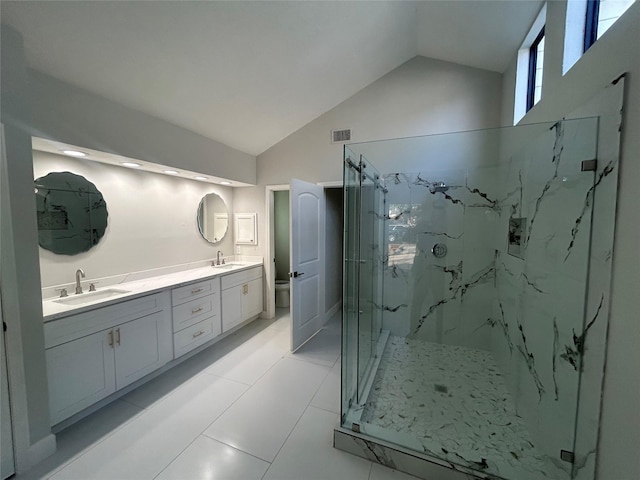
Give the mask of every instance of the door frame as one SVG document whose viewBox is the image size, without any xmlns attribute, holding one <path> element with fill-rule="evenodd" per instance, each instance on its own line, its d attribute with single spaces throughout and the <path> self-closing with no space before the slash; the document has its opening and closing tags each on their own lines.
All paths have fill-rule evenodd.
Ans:
<svg viewBox="0 0 640 480">
<path fill-rule="evenodd" d="M 289 191 L 291 185 L 287 184 L 266 185 L 265 215 L 267 228 L 266 243 L 266 253 L 264 265 L 265 271 L 265 284 L 266 308 L 264 316 L 269 319 L 274 318 L 275 314 L 275 270 L 274 266 L 275 248 L 275 231 L 274 192 L 279 191 Z M 338 181 L 310 182 L 326 188 L 343 187 L 343 179 Z"/>
<path fill-rule="evenodd" d="M 280 184 L 276 185 L 266 185 L 266 212 L 267 236 L 266 255 L 264 264 L 265 272 L 266 318 L 270 319 L 275 317 L 275 280 L 276 272 L 274 263 L 275 253 L 275 222 L 274 199 L 274 193 L 277 191 L 290 191 L 290 184 Z"/>
</svg>

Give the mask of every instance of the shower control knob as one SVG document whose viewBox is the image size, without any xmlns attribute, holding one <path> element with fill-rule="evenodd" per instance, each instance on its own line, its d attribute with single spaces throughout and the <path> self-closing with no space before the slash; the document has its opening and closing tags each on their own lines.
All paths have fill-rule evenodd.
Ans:
<svg viewBox="0 0 640 480">
<path fill-rule="evenodd" d="M 437 243 L 435 244 L 434 244 L 431 250 L 432 254 L 437 258 L 442 258 L 446 256 L 447 252 L 447 248 L 445 244 L 441 243 Z"/>
</svg>

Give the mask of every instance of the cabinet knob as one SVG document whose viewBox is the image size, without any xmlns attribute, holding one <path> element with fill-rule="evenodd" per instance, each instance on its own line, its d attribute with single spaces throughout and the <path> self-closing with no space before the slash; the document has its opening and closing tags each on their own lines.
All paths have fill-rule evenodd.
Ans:
<svg viewBox="0 0 640 480">
<path fill-rule="evenodd" d="M 246 295 L 249 293 L 249 289 L 248 284 L 244 284 L 246 285 L 243 285 L 243 294 Z"/>
<path fill-rule="evenodd" d="M 110 330 L 108 334 L 108 345 L 113 348 L 114 344 L 114 337 L 113 330 Z"/>
<path fill-rule="evenodd" d="M 116 343 L 119 347 L 121 343 L 120 331 L 120 328 L 117 328 L 116 331 Z"/>
<path fill-rule="evenodd" d="M 198 337 L 204 334 L 206 332 L 202 331 L 200 331 L 195 333 L 191 336 L 194 338 Z"/>
<path fill-rule="evenodd" d="M 196 309 L 194 309 L 190 312 L 193 314 L 191 315 L 196 314 L 202 311 L 203 309 L 204 308 L 200 307 Z"/>
<path fill-rule="evenodd" d="M 192 288 L 191 293 L 194 294 L 198 293 L 202 291 L 202 288 L 196 288 L 198 289 L 193 289 Z"/>
</svg>

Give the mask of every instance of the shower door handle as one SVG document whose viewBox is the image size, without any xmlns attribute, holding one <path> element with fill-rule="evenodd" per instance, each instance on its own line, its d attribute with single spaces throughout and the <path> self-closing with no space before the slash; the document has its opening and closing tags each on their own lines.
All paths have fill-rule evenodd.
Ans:
<svg viewBox="0 0 640 480">
<path fill-rule="evenodd" d="M 294 271 L 296 272 L 289 272 L 290 279 L 291 278 L 297 278 L 305 274 L 303 273 L 305 272 L 300 272 Z"/>
</svg>

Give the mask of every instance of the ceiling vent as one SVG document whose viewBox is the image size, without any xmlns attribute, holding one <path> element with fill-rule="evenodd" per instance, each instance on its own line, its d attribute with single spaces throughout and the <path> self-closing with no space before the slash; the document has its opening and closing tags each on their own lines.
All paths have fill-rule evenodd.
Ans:
<svg viewBox="0 0 640 480">
<path fill-rule="evenodd" d="M 351 129 L 342 129 L 340 130 L 332 130 L 331 134 L 332 142 L 333 143 L 340 143 L 347 142 L 351 141 Z"/>
</svg>

